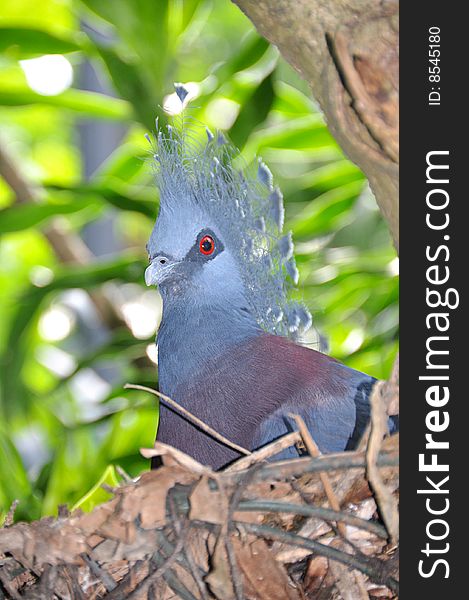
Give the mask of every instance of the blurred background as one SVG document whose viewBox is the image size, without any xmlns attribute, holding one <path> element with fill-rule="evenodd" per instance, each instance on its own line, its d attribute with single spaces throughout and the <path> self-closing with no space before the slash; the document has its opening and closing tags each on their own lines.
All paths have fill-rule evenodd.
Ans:
<svg viewBox="0 0 469 600">
<path fill-rule="evenodd" d="M 300 276 L 300 294 L 311 311 L 316 329 L 327 341 L 330 353 L 350 366 L 380 378 L 388 376 L 397 346 L 398 311 L 397 260 L 386 228 L 362 173 L 344 157 L 328 130 L 308 88 L 271 45 L 259 37 L 245 16 L 227 0 L 2 0 L 0 23 L 0 521 L 14 499 L 20 500 L 15 518 L 30 519 L 57 512 L 58 505 L 79 503 L 85 509 L 106 498 L 101 482 L 114 483 L 121 470 L 133 476 L 150 467 L 137 450 L 153 444 L 158 418 L 157 402 L 147 394 L 123 389 L 126 382 L 157 386 L 154 339 L 162 310 L 158 292 L 144 287 L 143 275 L 147 260 L 145 248 L 158 208 L 145 132 L 153 132 L 155 116 L 163 123 L 180 108 L 172 82 L 184 82 L 192 97 L 191 114 L 211 127 L 224 129 L 250 162 L 258 154 L 267 162 L 286 199 L 286 227 L 293 230 Z"/>
</svg>

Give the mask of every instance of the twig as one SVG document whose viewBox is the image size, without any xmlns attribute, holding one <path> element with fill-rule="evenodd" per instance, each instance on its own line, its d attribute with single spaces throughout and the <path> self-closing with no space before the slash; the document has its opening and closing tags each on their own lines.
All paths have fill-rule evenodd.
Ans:
<svg viewBox="0 0 469 600">
<path fill-rule="evenodd" d="M 365 579 L 363 573 L 360 572 L 355 570 L 353 574 L 362 598 L 362 600 L 369 600 L 369 595 L 367 590 L 366 587 Z"/>
<path fill-rule="evenodd" d="M 244 470 L 256 463 L 267 460 L 267 459 L 296 444 L 302 440 L 299 432 L 295 431 L 287 434 L 284 436 L 251 453 L 251 455 L 241 458 L 223 470 L 224 473 L 231 472 L 236 472 Z"/>
<path fill-rule="evenodd" d="M 134 482 L 134 480 L 120 465 L 116 465 L 115 469 L 118 474 L 122 477 L 125 483 L 130 483 Z"/>
<path fill-rule="evenodd" d="M 143 593 L 147 591 L 149 587 L 159 579 L 163 577 L 177 559 L 179 554 L 182 550 L 186 541 L 187 529 L 185 529 L 180 534 L 176 544 L 171 554 L 167 558 L 163 559 L 160 556 L 158 550 L 154 555 L 152 561 L 157 564 L 160 563 L 157 569 L 146 576 L 133 591 L 132 593 L 127 596 L 128 600 L 141 598 Z"/>
<path fill-rule="evenodd" d="M 141 577 L 141 572 L 145 570 L 147 565 L 142 559 L 130 567 L 128 572 L 123 579 L 120 580 L 116 588 L 104 596 L 105 600 L 124 600 L 133 589 L 133 582 Z"/>
<path fill-rule="evenodd" d="M 383 401 L 388 415 L 399 415 L 399 352 L 395 359 L 390 377 L 385 385 L 383 395 Z"/>
<path fill-rule="evenodd" d="M 372 581 L 385 585 L 394 592 L 398 592 L 399 586 L 398 582 L 393 578 L 379 572 L 373 567 L 372 562 L 378 562 L 381 569 L 382 565 L 381 561 L 373 561 L 360 559 L 353 555 L 343 552 L 332 547 L 310 539 L 267 526 L 244 522 L 236 522 L 246 530 L 266 539 L 277 540 L 284 543 L 309 549 L 318 554 L 345 564 L 366 574 Z"/>
<path fill-rule="evenodd" d="M 225 551 L 228 564 L 230 571 L 231 581 L 236 600 L 243 600 L 244 597 L 241 577 L 230 537 L 232 525 L 232 516 L 234 503 L 238 502 L 246 481 L 250 476 L 249 470 L 242 479 L 239 485 L 235 490 L 229 501 L 225 485 L 221 475 L 217 475 L 216 479 L 225 512 L 225 519 L 221 526 L 217 545 L 222 543 Z"/>
<path fill-rule="evenodd" d="M 85 600 L 85 596 L 83 592 L 77 579 L 76 573 L 73 572 L 76 571 L 76 567 L 74 568 L 66 565 L 62 565 L 62 570 L 65 581 L 68 589 L 70 593 L 70 600 Z"/>
<path fill-rule="evenodd" d="M 183 600 L 198 600 L 177 577 L 171 569 L 169 569 L 163 574 L 163 578 L 169 588 L 176 594 L 176 598 Z M 137 596 L 134 598 L 142 598 Z"/>
<path fill-rule="evenodd" d="M 377 503 L 385 524 L 390 536 L 391 543 L 395 543 L 398 539 L 399 535 L 399 521 L 397 503 L 390 490 L 387 489 L 377 465 L 377 458 L 381 447 L 382 441 L 388 430 L 387 423 L 387 416 L 381 393 L 385 382 L 377 382 L 374 387 L 370 397 L 371 413 L 371 428 L 366 455 L 366 471 L 368 480 L 375 494 Z"/>
<path fill-rule="evenodd" d="M 248 450 L 231 441 L 219 433 L 172 399 L 158 391 L 148 387 L 136 384 L 130 384 L 128 383 L 124 385 L 124 389 L 134 389 L 148 392 L 160 398 L 163 403 L 174 410 L 193 424 L 201 429 L 210 436 L 226 446 L 230 447 L 238 452 L 247 456 L 253 454 Z"/>
<path fill-rule="evenodd" d="M 259 469 L 261 465 L 257 465 L 258 468 L 254 467 L 244 473 L 242 478 L 238 482 L 234 489 L 229 505 L 228 510 L 228 520 L 231 521 L 234 513 L 237 509 L 239 503 L 244 492 L 248 485 L 252 482 L 255 477 L 256 473 Z"/>
<path fill-rule="evenodd" d="M 140 452 L 145 458 L 149 459 L 158 456 L 169 456 L 175 460 L 178 464 L 195 473 L 202 474 L 209 473 L 212 477 L 214 473 L 211 468 L 203 465 L 190 456 L 172 446 L 161 442 L 155 441 L 153 449 L 141 448 Z"/>
<path fill-rule="evenodd" d="M 321 453 L 317 445 L 313 439 L 302 417 L 298 415 L 290 415 L 295 421 L 298 427 L 304 443 L 310 455 L 316 458 L 320 457 Z M 337 512 L 340 512 L 340 505 L 334 491 L 328 474 L 324 472 L 319 474 L 325 492 L 332 509 Z M 340 534 L 345 538 L 346 536 L 346 528 L 340 521 L 337 525 Z"/>
<path fill-rule="evenodd" d="M 106 592 L 109 592 L 113 590 L 117 587 L 117 583 L 109 573 L 105 570 L 93 559 L 84 552 L 81 557 L 87 565 L 94 576 L 98 578 L 106 589 Z"/>
<path fill-rule="evenodd" d="M 19 500 L 15 499 L 11 504 L 9 509 L 4 519 L 4 523 L 0 526 L 6 528 L 13 525 L 15 512 L 19 504 Z"/>
<path fill-rule="evenodd" d="M 330 561 L 330 571 L 335 580 L 335 585 L 340 594 L 340 597 L 344 600 L 369 600 L 369 597 L 363 582 L 364 574 L 356 569 L 352 571 L 347 567 L 337 561 Z"/>
<path fill-rule="evenodd" d="M 236 510 L 249 512 L 253 511 L 283 513 L 288 513 L 316 518 L 326 521 L 336 521 L 346 523 L 354 527 L 366 530 L 382 538 L 386 539 L 387 535 L 386 529 L 377 523 L 366 520 L 346 512 L 339 512 L 326 508 L 307 505 L 301 505 L 282 502 L 259 499 L 240 502 Z"/>
<path fill-rule="evenodd" d="M 275 481 L 297 477 L 309 473 L 325 471 L 358 469 L 362 469 L 365 465 L 366 457 L 364 452 L 347 452 L 345 453 L 323 455 L 317 458 L 311 458 L 307 457 L 265 464 L 260 467 L 254 478 L 254 482 L 263 481 Z M 399 454 L 395 451 L 390 452 L 380 452 L 377 461 L 377 466 L 382 467 L 397 467 L 399 464 Z M 226 474 L 235 481 L 240 479 L 241 473 L 235 472 Z"/>
<path fill-rule="evenodd" d="M 185 558 L 191 574 L 201 595 L 202 600 L 208 600 L 208 591 L 206 585 L 201 576 L 197 564 L 196 564 L 191 552 L 189 540 L 188 543 L 184 545 L 183 554 Z M 173 495 L 169 495 L 168 500 L 172 523 L 177 536 L 180 536 L 183 527 L 182 522 L 184 523 L 184 527 L 187 527 L 187 539 L 189 538 L 189 534 L 191 530 L 191 521 L 184 516 L 182 518 L 178 518 L 178 512 L 176 508 L 175 500 Z"/>
<path fill-rule="evenodd" d="M 171 568 L 174 561 L 181 563 L 179 554 L 185 541 L 185 537 L 181 535 L 182 545 L 179 549 L 179 540 L 177 545 L 173 546 L 166 538 L 162 531 L 156 530 L 157 538 L 160 549 L 170 555 L 166 558 L 158 553 L 158 551 L 154 553 L 150 563 L 156 564 L 157 570 L 147 574 L 135 588 L 130 588 L 133 577 L 138 576 L 138 572 L 131 573 L 138 564 L 141 571 L 146 565 L 143 561 L 137 562 L 125 578 L 114 591 L 105 596 L 106 600 L 121 600 L 133 598 L 141 598 L 141 592 L 150 588 L 158 578 L 162 578 L 168 587 L 182 600 L 197 600 L 193 595 L 178 578 Z"/>
<path fill-rule="evenodd" d="M 229 567 L 230 567 L 231 577 L 235 594 L 236 600 L 244 600 L 245 597 L 243 591 L 243 587 L 241 577 L 237 563 L 235 554 L 229 535 L 227 535 L 225 541 L 225 546 Z"/>
<path fill-rule="evenodd" d="M 60 504 L 58 507 L 58 518 L 60 519 L 64 519 L 69 517 L 71 513 L 69 508 L 67 504 Z"/>
<path fill-rule="evenodd" d="M 3 570 L 0 570 L 0 581 L 1 585 L 9 596 L 14 600 L 21 600 L 21 597 L 14 587 L 12 586 L 10 581 L 8 580 L 6 575 L 4 574 Z"/>
<path fill-rule="evenodd" d="M 195 562 L 189 543 L 184 547 L 183 551 L 190 569 L 190 571 L 200 593 L 203 600 L 209 600 L 209 594 L 206 585 L 201 576 L 199 572 L 199 568 Z"/>
<path fill-rule="evenodd" d="M 225 546 L 226 547 L 227 555 L 231 570 L 233 585 L 236 597 L 237 600 L 243 600 L 244 596 L 238 567 L 236 561 L 236 559 L 229 535 L 233 526 L 233 515 L 246 488 L 252 480 L 259 466 L 257 465 L 246 471 L 244 475 L 235 488 L 230 500 L 227 513 L 227 518 L 226 522 L 227 526 Z"/>
</svg>

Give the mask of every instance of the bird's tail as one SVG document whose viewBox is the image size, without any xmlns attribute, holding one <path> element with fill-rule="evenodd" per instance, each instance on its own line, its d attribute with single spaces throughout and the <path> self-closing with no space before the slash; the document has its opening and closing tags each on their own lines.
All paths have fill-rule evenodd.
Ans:
<svg viewBox="0 0 469 600">
<path fill-rule="evenodd" d="M 356 448 L 367 426 L 371 416 L 370 397 L 371 392 L 376 379 L 370 377 L 361 382 L 357 389 L 357 390 L 354 400 L 356 408 L 356 419 L 354 431 L 348 442 L 346 450 L 352 450 Z M 399 429 L 399 415 L 388 417 L 388 429 L 390 434 L 396 433 Z"/>
</svg>

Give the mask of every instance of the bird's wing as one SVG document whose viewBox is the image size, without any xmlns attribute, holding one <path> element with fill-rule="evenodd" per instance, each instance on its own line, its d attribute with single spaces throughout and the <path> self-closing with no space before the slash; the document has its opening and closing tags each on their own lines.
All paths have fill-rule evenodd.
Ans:
<svg viewBox="0 0 469 600">
<path fill-rule="evenodd" d="M 276 365 L 278 375 L 274 380 L 284 398 L 271 413 L 261 423 L 256 433 L 254 445 L 259 447 L 283 435 L 295 427 L 291 414 L 300 415 L 304 420 L 313 438 L 322 452 L 336 452 L 352 448 L 357 444 L 365 428 L 369 418 L 369 395 L 375 380 L 369 376 L 347 367 L 328 356 L 279 337 L 267 335 L 258 340 L 254 351 L 262 363 L 270 362 Z M 264 393 L 269 394 L 268 386 Z"/>
<path fill-rule="evenodd" d="M 169 395 L 228 439 L 246 448 L 253 449 L 260 447 L 297 427 L 290 414 L 298 414 L 303 417 L 314 439 L 322 452 L 342 451 L 354 440 L 358 439 L 368 419 L 368 395 L 374 380 L 368 376 L 347 367 L 324 354 L 297 344 L 283 337 L 263 333 L 230 348 L 220 356 L 207 358 L 204 366 L 195 378 L 183 382 Z M 236 457 L 236 453 L 224 447 L 164 407 L 161 407 L 158 439 L 172 444 L 206 464 L 219 468 Z M 293 449 L 278 458 L 299 455 Z"/>
</svg>

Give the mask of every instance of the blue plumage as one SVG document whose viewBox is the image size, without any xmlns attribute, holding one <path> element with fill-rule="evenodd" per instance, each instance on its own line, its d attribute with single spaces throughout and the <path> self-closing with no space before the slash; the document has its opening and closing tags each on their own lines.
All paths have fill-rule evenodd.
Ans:
<svg viewBox="0 0 469 600">
<path fill-rule="evenodd" d="M 148 285 L 158 285 L 163 301 L 163 317 L 158 336 L 159 387 L 161 392 L 168 395 L 227 438 L 249 449 L 257 448 L 288 432 L 292 425 L 290 413 L 301 414 L 322 452 L 340 451 L 355 444 L 367 422 L 369 410 L 368 397 L 373 381 L 370 377 L 346 367 L 328 356 L 300 345 L 298 341 L 311 324 L 311 316 L 303 305 L 289 301 L 289 291 L 297 276 L 291 233 L 283 234 L 283 204 L 280 190 L 274 188 L 271 173 L 261 161 L 253 173 L 242 165 L 238 154 L 223 136 L 208 134 L 205 144 L 194 142 L 188 130 L 173 128 L 158 133 L 155 149 L 157 183 L 160 190 L 160 213 L 148 244 L 150 264 L 144 276 Z M 214 468 L 219 468 L 238 457 L 235 452 L 212 439 L 166 407 L 161 405 L 158 439 L 171 444 Z M 292 449 L 284 454 L 292 456 L 296 450 Z"/>
</svg>

